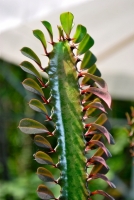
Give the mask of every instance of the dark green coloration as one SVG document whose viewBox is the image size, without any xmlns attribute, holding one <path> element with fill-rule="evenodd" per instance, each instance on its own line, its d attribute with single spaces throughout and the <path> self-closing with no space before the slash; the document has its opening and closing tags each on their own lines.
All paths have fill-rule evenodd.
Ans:
<svg viewBox="0 0 134 200">
<path fill-rule="evenodd" d="M 46 28 L 49 34 L 51 41 L 52 45 L 53 43 L 53 33 L 52 28 L 50 23 L 46 21 L 42 21 L 42 23 Z"/>
<path fill-rule="evenodd" d="M 29 48 L 28 47 L 24 47 L 21 49 L 21 53 L 27 57 L 28 57 L 33 60 L 40 66 L 41 66 L 41 62 L 37 55 Z"/>
<path fill-rule="evenodd" d="M 78 43 L 82 41 L 82 40 L 86 34 L 87 33 L 87 29 L 83 26 L 82 25 L 78 25 L 76 29 L 76 31 L 73 37 L 73 41 L 74 43 Z"/>
<path fill-rule="evenodd" d="M 38 30 L 34 30 L 33 32 L 34 36 L 40 40 L 44 48 L 45 52 L 46 54 L 47 52 L 46 50 L 47 46 L 47 45 L 45 37 L 42 31 Z"/>
<path fill-rule="evenodd" d="M 25 71 L 33 75 L 37 78 L 39 84 L 30 77 L 23 81 L 23 86 L 28 90 L 38 95 L 41 100 L 33 99 L 29 102 L 29 106 L 34 110 L 45 114 L 45 125 L 34 120 L 26 118 L 20 121 L 19 127 L 22 132 L 30 134 L 34 134 L 34 141 L 37 146 L 43 148 L 44 151 L 37 151 L 34 155 L 36 161 L 43 165 L 50 165 L 60 170 L 60 176 L 58 180 L 55 180 L 51 172 L 44 168 L 38 168 L 37 173 L 40 179 L 46 182 L 53 182 L 60 185 L 61 189 L 61 194 L 57 199 L 50 190 L 44 185 L 39 185 L 37 191 L 38 195 L 41 199 L 70 200 L 89 200 L 91 196 L 98 194 L 105 196 L 112 200 L 114 199 L 102 190 L 90 191 L 90 181 L 94 179 L 100 178 L 108 183 L 111 187 L 115 187 L 105 176 L 109 169 L 105 161 L 112 155 L 110 153 L 102 142 L 101 138 L 105 137 L 110 144 L 114 144 L 114 140 L 105 125 L 107 121 L 106 112 L 106 104 L 110 109 L 111 103 L 111 97 L 108 92 L 107 86 L 95 64 L 97 58 L 88 50 L 93 46 L 94 42 L 84 26 L 78 25 L 73 38 L 70 36 L 73 25 L 73 14 L 68 12 L 61 14 L 60 19 L 62 26 L 58 26 L 59 34 L 59 42 L 54 42 L 52 28 L 49 22 L 45 21 L 42 22 L 48 31 L 53 49 L 52 51 L 48 53 L 45 37 L 42 31 L 38 30 L 33 31 L 35 37 L 39 39 L 43 45 L 46 56 L 49 58 L 49 63 L 47 68 L 43 68 L 37 55 L 29 48 L 25 47 L 21 50 L 24 55 L 35 61 L 45 75 L 44 74 L 45 79 L 48 78 L 48 81 L 44 80 L 34 66 L 25 60 L 21 65 L 21 68 Z M 57 139 L 57 147 L 52 147 L 47 136 L 51 136 Z M 55 163 L 51 157 L 51 153 L 58 154 L 58 163 Z M 91 149 L 97 149 L 93 156 L 89 156 L 88 154 Z M 93 166 L 90 173 L 87 173 L 87 168 Z M 74 48 L 76 49 L 75 43 L 79 43 L 75 54 Z M 78 56 L 83 55 L 82 61 Z M 93 120 L 89 119 L 92 115 Z M 82 64 L 78 65 L 79 61 Z"/>
</svg>

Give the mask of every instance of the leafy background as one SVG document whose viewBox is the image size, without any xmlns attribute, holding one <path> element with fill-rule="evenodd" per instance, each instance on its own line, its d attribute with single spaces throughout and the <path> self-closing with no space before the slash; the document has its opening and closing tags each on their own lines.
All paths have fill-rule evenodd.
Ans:
<svg viewBox="0 0 134 200">
<path fill-rule="evenodd" d="M 2 60 L 0 60 L 0 67 L 1 71 L 0 76 L 0 140 L 0 200 L 28 200 L 30 199 L 35 200 L 39 199 L 36 194 L 36 189 L 40 181 L 36 174 L 36 169 L 38 164 L 34 161 L 33 156 L 37 149 L 34 145 L 32 139 L 28 136 L 21 133 L 17 127 L 18 127 L 19 120 L 27 116 L 34 118 L 38 118 L 38 115 L 30 109 L 27 105 L 27 103 L 31 94 L 26 92 L 22 86 L 20 82 L 26 78 L 26 73 L 22 71 L 19 67 L 15 65 Z M 130 191 L 134 189 L 131 185 L 131 182 L 134 177 L 131 175 L 132 167 L 132 159 L 129 152 L 129 143 L 128 134 L 126 130 L 127 126 L 127 120 L 126 122 L 125 112 L 130 112 L 130 106 L 134 106 L 134 102 L 130 101 L 122 101 L 118 99 L 113 99 L 112 107 L 112 111 L 109 112 L 109 117 L 112 129 L 111 128 L 111 133 L 114 135 L 116 143 L 114 146 L 108 147 L 112 153 L 113 157 L 107 161 L 110 167 L 110 171 L 108 175 L 113 181 L 117 187 L 117 189 L 110 189 L 104 182 L 100 181 L 92 181 L 93 184 L 90 185 L 91 190 L 99 187 L 99 189 L 104 189 L 114 196 L 116 200 L 131 200 L 126 197 Z M 99 196 L 95 196 L 94 200 L 100 200 L 105 198 Z"/>
</svg>

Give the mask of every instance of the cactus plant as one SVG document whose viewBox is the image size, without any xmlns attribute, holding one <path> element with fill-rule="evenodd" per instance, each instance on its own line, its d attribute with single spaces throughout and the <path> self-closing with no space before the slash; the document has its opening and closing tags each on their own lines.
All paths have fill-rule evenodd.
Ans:
<svg viewBox="0 0 134 200">
<path fill-rule="evenodd" d="M 42 149 L 34 154 L 35 160 L 43 166 L 39 167 L 37 170 L 37 174 L 42 181 L 47 182 L 53 182 L 61 186 L 60 196 L 56 197 L 47 185 L 42 184 L 38 186 L 37 191 L 38 196 L 42 199 L 77 200 L 91 200 L 93 195 L 100 194 L 110 199 L 114 198 L 102 190 L 90 191 L 90 184 L 91 180 L 100 178 L 108 183 L 111 187 L 115 187 L 113 183 L 109 181 L 105 175 L 109 169 L 105 161 L 112 155 L 110 153 L 104 144 L 105 138 L 110 144 L 114 144 L 114 140 L 107 128 L 107 114 L 106 109 L 110 108 L 111 104 L 111 97 L 108 91 L 107 84 L 101 77 L 101 73 L 95 64 L 96 58 L 89 49 L 93 46 L 94 42 L 91 36 L 87 33 L 87 29 L 82 25 L 77 25 L 76 30 L 73 36 L 70 36 L 73 25 L 74 14 L 67 12 L 60 14 L 61 26 L 58 26 L 59 38 L 58 42 L 54 42 L 52 28 L 50 23 L 46 21 L 42 21 L 50 36 L 50 42 L 53 48 L 51 52 L 48 52 L 47 47 L 47 43 L 44 35 L 41 30 L 34 30 L 33 33 L 36 38 L 39 39 L 43 46 L 45 55 L 49 60 L 48 66 L 44 67 L 39 58 L 31 48 L 25 47 L 21 49 L 22 54 L 34 61 L 37 66 L 35 67 L 31 62 L 27 61 L 22 62 L 20 66 L 26 72 L 34 76 L 24 80 L 22 84 L 27 90 L 36 94 L 38 98 L 30 100 L 29 105 L 32 109 L 44 115 L 45 122 L 41 123 L 33 119 L 26 118 L 21 120 L 19 124 L 19 129 L 24 133 L 32 135 L 35 144 Z M 60 170 L 60 176 L 56 181 L 51 170 L 53 168 Z M 57 145 L 52 147 L 51 142 L 51 138 L 57 139 Z M 53 153 L 57 156 L 57 163 L 54 162 L 52 158 Z M 93 149 L 96 152 L 91 155 L 91 153 Z M 51 167 L 47 168 L 43 167 L 50 165 Z"/>
</svg>

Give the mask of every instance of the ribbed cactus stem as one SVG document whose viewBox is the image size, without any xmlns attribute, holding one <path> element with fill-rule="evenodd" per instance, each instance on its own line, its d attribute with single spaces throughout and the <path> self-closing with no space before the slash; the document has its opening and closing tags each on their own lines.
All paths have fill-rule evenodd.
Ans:
<svg viewBox="0 0 134 200">
<path fill-rule="evenodd" d="M 86 173 L 85 166 L 86 160 L 84 154 L 84 145 L 85 147 L 83 136 L 83 132 L 82 117 L 81 113 L 82 111 L 80 102 L 79 97 L 79 90 L 77 77 L 77 73 L 75 67 L 75 60 L 69 45 L 68 42 L 60 42 L 56 44 L 55 43 L 53 52 L 49 55 L 50 63 L 49 69 L 48 73 L 50 78 L 50 85 L 53 88 L 52 93 L 54 106 L 55 104 L 54 114 L 57 120 L 56 125 L 57 129 L 56 133 L 58 137 L 58 146 L 57 150 L 60 156 L 59 163 L 59 167 L 61 171 L 61 176 L 60 181 L 62 189 L 60 199 L 69 200 L 67 199 L 79 200 L 84 199 L 82 200 L 87 200 L 88 193 L 86 186 Z"/>
</svg>

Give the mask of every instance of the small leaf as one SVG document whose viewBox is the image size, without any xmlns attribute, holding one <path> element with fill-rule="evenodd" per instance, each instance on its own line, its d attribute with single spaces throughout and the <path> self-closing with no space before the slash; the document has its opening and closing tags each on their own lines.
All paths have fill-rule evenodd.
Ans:
<svg viewBox="0 0 134 200">
<path fill-rule="evenodd" d="M 86 105 L 83 110 L 88 110 L 90 108 L 96 108 L 106 113 L 108 112 L 106 112 L 104 107 L 100 101 L 100 99 L 96 98 L 97 99 L 93 99 L 95 100 L 91 102 Z"/>
<path fill-rule="evenodd" d="M 109 170 L 109 168 L 107 168 L 103 165 L 99 163 L 97 163 L 92 169 L 90 173 L 90 175 L 93 175 L 99 173 L 103 174 L 107 174 Z"/>
<path fill-rule="evenodd" d="M 35 135 L 34 140 L 34 142 L 37 146 L 45 148 L 52 150 L 51 144 L 47 141 L 49 140 L 47 140 L 43 137 L 39 135 Z"/>
<path fill-rule="evenodd" d="M 102 179 L 108 183 L 112 188 L 116 188 L 116 187 L 105 175 L 97 173 L 98 174 L 90 175 L 89 176 L 87 180 L 88 181 L 95 179 L 101 178 Z"/>
<path fill-rule="evenodd" d="M 111 107 L 111 97 L 109 93 L 104 89 L 95 87 L 90 87 L 81 91 L 82 94 L 90 92 L 93 94 L 94 94 L 100 98 L 106 103 L 109 108 Z"/>
<path fill-rule="evenodd" d="M 73 37 L 73 42 L 76 43 L 82 42 L 80 41 L 83 39 L 87 32 L 87 29 L 83 26 L 79 24 L 80 25 L 77 25 L 76 31 Z"/>
<path fill-rule="evenodd" d="M 35 76 L 41 80 L 42 80 L 42 78 L 37 70 L 30 62 L 26 61 L 25 61 L 21 63 L 20 66 L 22 69 L 23 70 L 26 72 Z"/>
<path fill-rule="evenodd" d="M 55 199 L 55 198 L 52 192 L 44 185 L 39 185 L 37 189 L 37 193 L 39 197 L 40 198 L 44 200 Z"/>
<path fill-rule="evenodd" d="M 97 129 L 104 134 L 110 144 L 115 144 L 114 139 L 112 136 L 105 127 L 95 123 L 91 123 L 90 125 L 92 125 L 90 126 L 96 129 Z M 92 129 L 92 128 L 91 127 L 91 129 Z"/>
<path fill-rule="evenodd" d="M 87 77 L 88 77 L 92 79 L 94 81 L 100 86 L 105 90 L 103 91 L 107 91 L 108 87 L 107 89 L 107 85 L 105 81 L 100 77 L 94 75 L 86 72 L 82 72 L 81 74 L 86 76 Z"/>
<path fill-rule="evenodd" d="M 87 51 L 93 46 L 94 42 L 94 40 L 88 35 L 90 34 L 86 34 L 82 41 L 80 43 L 78 47 L 77 54 L 78 55 L 79 55 L 83 54 Z"/>
<path fill-rule="evenodd" d="M 81 69 L 87 69 L 91 67 L 97 60 L 96 57 L 91 53 L 93 52 L 87 51 L 84 55 L 84 57 L 81 63 L 80 68 Z"/>
<path fill-rule="evenodd" d="M 45 37 L 42 31 L 40 30 L 34 30 L 33 33 L 36 38 L 40 40 L 45 50 L 45 54 L 46 52 L 47 45 Z"/>
<path fill-rule="evenodd" d="M 89 92 L 91 92 L 102 99 L 107 105 L 110 109 L 111 106 L 111 95 L 106 91 L 102 89 L 93 87 L 90 87 Z"/>
<path fill-rule="evenodd" d="M 34 154 L 35 159 L 38 163 L 43 164 L 45 164 L 54 165 L 53 161 L 50 156 L 45 153 L 41 151 L 38 151 L 38 152 Z"/>
<path fill-rule="evenodd" d="M 105 152 L 104 149 L 100 148 L 98 148 L 98 149 L 94 155 L 95 156 L 99 156 L 103 158 L 105 159 L 103 160 L 106 160 L 110 157 L 112 157 L 111 153 L 108 151 L 108 156 Z"/>
<path fill-rule="evenodd" d="M 101 141 L 93 140 L 93 139 L 89 141 L 86 145 L 87 145 L 85 149 L 85 151 L 87 151 L 91 149 L 93 149 L 91 148 L 95 146 L 93 145 L 96 145 L 101 148 L 102 148 L 105 153 L 108 157 L 111 157 L 111 155 L 107 148 L 105 146 Z"/>
<path fill-rule="evenodd" d="M 25 79 L 22 83 L 25 89 L 27 89 L 29 91 L 39 95 L 44 96 L 44 94 L 41 88 L 33 79 L 29 78 Z"/>
<path fill-rule="evenodd" d="M 91 195 L 92 196 L 98 194 L 100 194 L 106 197 L 111 200 L 116 200 L 114 198 L 107 193 L 101 190 L 98 190 L 91 192 L 90 196 Z"/>
<path fill-rule="evenodd" d="M 41 66 L 41 62 L 37 55 L 29 48 L 28 47 L 24 47 L 21 49 L 21 53 L 27 57 L 33 60 L 40 66 Z"/>
<path fill-rule="evenodd" d="M 64 39 L 64 35 L 63 30 L 61 26 L 57 26 L 59 33 L 59 41 L 62 39 Z"/>
<path fill-rule="evenodd" d="M 73 14 L 69 12 L 64 12 L 66 13 L 62 13 L 60 16 L 61 26 L 62 24 L 63 29 L 66 34 L 67 38 L 71 37 L 70 36 L 70 33 L 72 29 L 73 20 L 74 18 Z"/>
<path fill-rule="evenodd" d="M 49 132 L 43 124 L 39 123 L 39 122 L 32 119 L 26 118 L 24 119 L 22 119 L 19 124 L 19 129 L 23 132 L 27 134 L 34 134 L 45 133 L 49 133 Z"/>
<path fill-rule="evenodd" d="M 102 113 L 97 119 L 94 123 L 101 125 L 103 125 L 108 119 L 106 115 L 107 114 Z"/>
<path fill-rule="evenodd" d="M 46 116 L 48 114 L 47 110 L 44 105 L 43 103 L 36 99 L 31 99 L 29 103 L 29 106 L 34 110 L 38 112 L 44 113 Z"/>
<path fill-rule="evenodd" d="M 42 21 L 42 23 L 46 28 L 49 34 L 51 41 L 52 45 L 53 43 L 53 33 L 51 24 L 47 21 Z"/>
<path fill-rule="evenodd" d="M 95 165 L 96 163 L 100 163 L 108 169 L 109 169 L 109 168 L 106 163 L 104 159 L 102 157 L 98 156 L 95 156 L 91 157 L 89 160 L 88 158 L 87 165 L 88 166 L 91 164 Z"/>
<path fill-rule="evenodd" d="M 48 182 L 54 182 L 55 181 L 53 176 L 51 172 L 46 169 L 42 167 L 39 167 L 37 170 L 37 174 L 40 179 L 45 182 L 47 181 Z"/>
</svg>

